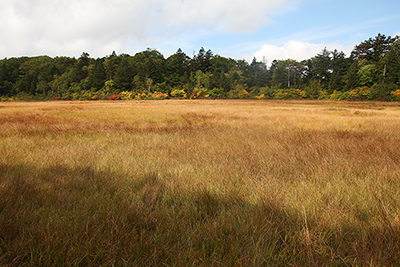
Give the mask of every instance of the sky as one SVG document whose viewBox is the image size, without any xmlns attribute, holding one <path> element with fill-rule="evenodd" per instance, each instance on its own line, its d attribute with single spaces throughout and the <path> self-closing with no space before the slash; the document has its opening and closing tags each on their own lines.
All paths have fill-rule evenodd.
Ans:
<svg viewBox="0 0 400 267">
<path fill-rule="evenodd" d="M 380 33 L 390 36 L 400 35 L 400 0 L 231 0 L 64 0 L 0 0 L 0 59 L 13 57 L 47 55 L 52 57 L 61 56 L 79 57 L 84 51 L 94 58 L 108 56 L 114 51 L 118 54 L 126 53 L 132 55 L 150 48 L 159 50 L 166 58 L 181 48 L 190 57 L 202 47 L 222 56 L 251 61 L 255 56 L 258 61 L 264 60 L 269 64 L 275 59 L 294 59 L 299 61 L 313 57 L 326 48 L 331 51 L 335 49 L 342 51 L 348 56 L 356 45 Z"/>
</svg>

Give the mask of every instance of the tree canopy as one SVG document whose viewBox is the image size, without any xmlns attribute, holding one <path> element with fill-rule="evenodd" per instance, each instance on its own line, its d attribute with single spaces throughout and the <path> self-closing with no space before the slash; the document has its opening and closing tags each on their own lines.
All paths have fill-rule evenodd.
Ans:
<svg viewBox="0 0 400 267">
<path fill-rule="evenodd" d="M 127 54 L 118 54 L 114 51 L 108 56 L 94 59 L 85 51 L 79 58 L 61 57 L 52 58 L 47 56 L 13 58 L 0 60 L 0 96 L 39 99 L 59 98 L 64 99 L 84 99 L 83 95 L 90 96 L 90 99 L 106 98 L 110 95 L 117 95 L 123 92 L 130 92 L 134 95 L 145 93 L 148 95 L 155 92 L 168 96 L 177 95 L 199 97 L 240 97 L 239 91 L 247 91 L 243 95 L 258 97 L 262 95 L 266 97 L 284 93 L 278 90 L 291 90 L 290 96 L 300 96 L 294 90 L 300 90 L 303 97 L 312 98 L 342 94 L 363 86 L 369 89 L 368 99 L 386 98 L 393 99 L 397 89 L 400 97 L 400 40 L 398 36 L 393 37 L 380 34 L 357 45 L 348 57 L 341 50 L 328 51 L 326 48 L 312 58 L 301 61 L 291 59 L 273 60 L 269 68 L 264 60 L 259 61 L 255 58 L 250 62 L 224 57 L 202 47 L 191 58 L 180 49 L 166 59 L 158 50 L 149 48 L 132 56 Z"/>
</svg>

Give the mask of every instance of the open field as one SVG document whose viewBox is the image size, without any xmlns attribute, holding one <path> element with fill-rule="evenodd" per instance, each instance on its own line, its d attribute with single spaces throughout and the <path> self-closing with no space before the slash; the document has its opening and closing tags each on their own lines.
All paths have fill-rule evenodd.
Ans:
<svg viewBox="0 0 400 267">
<path fill-rule="evenodd" d="M 0 103 L 0 266 L 112 266 L 301 266 L 400 266 L 400 103 L 299 101 L 164 100 L 160 101 L 125 101 Z"/>
</svg>

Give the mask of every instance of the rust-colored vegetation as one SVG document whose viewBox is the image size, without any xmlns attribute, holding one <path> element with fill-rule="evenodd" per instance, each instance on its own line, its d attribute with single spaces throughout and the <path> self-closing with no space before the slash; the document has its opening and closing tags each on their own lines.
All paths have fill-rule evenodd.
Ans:
<svg viewBox="0 0 400 267">
<path fill-rule="evenodd" d="M 329 266 L 346 265 L 396 266 L 400 264 L 400 136 L 400 108 L 399 103 L 298 101 L 223 101 L 215 100 L 167 101 L 4 103 L 0 103 L 0 266 L 122 265 L 135 266 Z"/>
</svg>

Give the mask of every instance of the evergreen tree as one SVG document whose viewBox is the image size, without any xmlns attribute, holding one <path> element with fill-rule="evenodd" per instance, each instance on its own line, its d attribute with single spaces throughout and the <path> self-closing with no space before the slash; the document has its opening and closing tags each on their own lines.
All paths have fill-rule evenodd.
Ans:
<svg viewBox="0 0 400 267">
<path fill-rule="evenodd" d="M 298 86 L 300 77 L 299 72 L 300 67 L 298 62 L 294 60 L 290 59 L 286 59 L 288 60 L 282 60 L 274 62 L 273 70 L 274 70 L 272 77 L 272 86 L 275 88 L 289 88 L 292 86 Z"/>
<path fill-rule="evenodd" d="M 339 52 L 335 49 L 331 54 L 332 54 L 331 63 L 331 67 L 332 71 L 331 78 L 329 82 L 329 88 L 328 92 L 331 93 L 336 90 L 340 91 L 344 90 L 345 84 L 345 76 L 347 71 L 349 67 L 349 61 L 345 56 L 344 52 Z"/>
<path fill-rule="evenodd" d="M 351 90 L 359 86 L 359 84 L 360 86 L 358 73 L 359 69 L 359 65 L 357 60 L 351 64 L 351 65 L 347 73 L 345 78 L 346 82 L 346 90 Z"/>
<path fill-rule="evenodd" d="M 117 72 L 118 66 L 121 60 L 121 57 L 118 57 L 115 52 L 114 50 L 112 53 L 112 54 L 105 59 L 104 63 L 103 63 L 106 74 L 107 80 L 112 80 Z"/>
<path fill-rule="evenodd" d="M 157 50 L 148 48 L 148 49 L 142 52 L 136 53 L 133 58 L 135 66 L 142 81 L 146 81 L 148 78 L 152 79 L 154 83 L 161 83 L 164 81 L 165 65 L 165 59 L 161 53 Z"/>
<path fill-rule="evenodd" d="M 258 62 L 255 57 L 254 57 L 249 67 L 249 73 L 247 81 L 247 85 L 251 87 L 255 86 L 260 87 L 266 86 L 268 78 L 268 74 L 266 64 L 263 62 Z"/>
<path fill-rule="evenodd" d="M 83 52 L 81 56 L 78 60 L 75 65 L 75 74 L 74 81 L 78 83 L 82 81 L 81 80 L 85 79 L 88 75 L 89 58 L 89 54 L 85 52 Z"/>
<path fill-rule="evenodd" d="M 327 89 L 331 74 L 332 71 L 331 66 L 331 56 L 330 58 L 331 53 L 325 47 L 321 53 L 316 56 L 312 58 L 313 64 L 313 70 L 312 70 L 314 78 L 318 80 L 323 88 L 323 89 Z"/>
<path fill-rule="evenodd" d="M 208 49 L 207 53 L 203 47 L 201 47 L 197 55 L 194 56 L 190 63 L 191 68 L 192 72 L 196 72 L 196 71 L 200 70 L 204 73 L 208 72 L 210 69 L 211 64 L 211 60 L 213 56 L 213 54 L 210 49 L 209 51 Z"/>
<path fill-rule="evenodd" d="M 104 58 L 98 58 L 95 62 L 94 66 L 90 69 L 89 76 L 90 83 L 92 88 L 97 91 L 98 90 L 99 90 L 103 87 L 105 82 L 107 79 L 106 73 L 105 70 L 103 63 L 104 63 Z"/>
<path fill-rule="evenodd" d="M 378 67 L 378 72 L 380 72 L 382 77 L 383 82 L 389 84 L 393 84 L 399 86 L 400 84 L 400 37 L 397 36 L 394 42 L 393 43 L 390 47 L 388 52 L 386 53 L 384 58 L 382 58 L 377 67 Z"/>
<path fill-rule="evenodd" d="M 385 35 L 378 34 L 374 39 L 370 38 L 356 46 L 352 52 L 351 57 L 355 59 L 365 59 L 371 64 L 377 63 L 381 58 L 383 58 L 390 49 L 395 40 L 395 39 L 390 36 L 386 37 Z"/>
<path fill-rule="evenodd" d="M 237 66 L 237 61 L 231 58 L 226 58 L 219 55 L 215 55 L 211 58 L 210 62 L 211 66 L 210 65 L 209 71 L 212 73 L 219 73 L 223 72 L 224 73 L 228 73 L 233 67 Z"/>
<path fill-rule="evenodd" d="M 176 53 L 172 55 L 166 59 L 165 64 L 166 79 L 171 86 L 181 86 L 185 83 L 187 82 L 189 69 L 189 62 L 190 58 L 179 48 Z"/>
<path fill-rule="evenodd" d="M 130 61 L 131 61 L 129 57 L 126 57 L 122 58 L 117 71 L 114 78 L 115 85 L 116 89 L 117 89 L 121 91 L 129 91 L 133 88 L 132 87 L 133 78 L 135 74 L 134 69 Z"/>
</svg>

